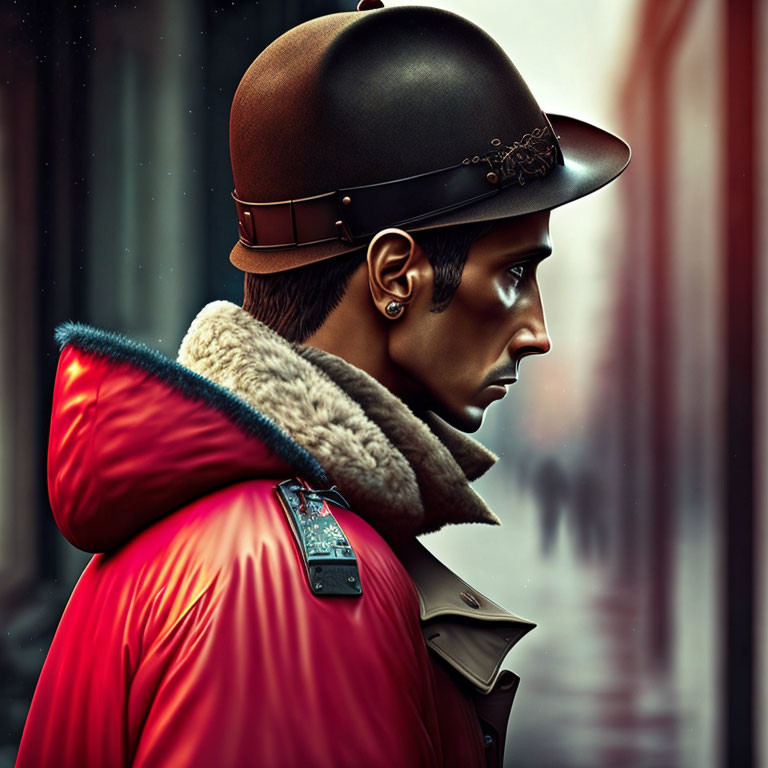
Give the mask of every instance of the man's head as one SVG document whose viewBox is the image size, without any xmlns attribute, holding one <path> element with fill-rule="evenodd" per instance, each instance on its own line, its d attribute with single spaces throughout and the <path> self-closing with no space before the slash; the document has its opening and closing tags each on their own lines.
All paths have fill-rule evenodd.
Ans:
<svg viewBox="0 0 768 768">
<path fill-rule="evenodd" d="M 516 381 L 521 357 L 547 352 L 549 345 L 536 277 L 536 264 L 550 253 L 547 211 L 505 220 L 434 231 L 414 237 L 400 229 L 385 229 L 373 238 L 366 253 L 341 257 L 307 267 L 267 276 L 247 275 L 245 309 L 290 339 L 326 348 L 368 371 L 417 410 L 432 410 L 465 432 L 477 430 L 488 405 L 506 394 L 506 386 Z"/>
<path fill-rule="evenodd" d="M 462 429 L 476 430 L 486 407 L 515 376 L 520 357 L 549 349 L 535 275 L 535 262 L 548 252 L 548 211 L 596 190 L 617 176 L 629 161 L 629 148 L 619 138 L 579 120 L 544 113 L 505 52 L 482 30 L 455 14 L 423 6 L 402 6 L 324 16 L 288 31 L 257 58 L 245 74 L 234 97 L 230 119 L 230 144 L 240 236 L 229 259 L 247 275 L 245 308 L 287 337 L 332 351 L 365 370 L 418 409 L 431 408 Z"/>
</svg>

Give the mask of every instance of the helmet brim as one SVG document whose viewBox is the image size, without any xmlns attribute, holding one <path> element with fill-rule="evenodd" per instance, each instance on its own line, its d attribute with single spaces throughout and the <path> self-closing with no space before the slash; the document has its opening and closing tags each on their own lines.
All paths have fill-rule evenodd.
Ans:
<svg viewBox="0 0 768 768">
<path fill-rule="evenodd" d="M 629 163 L 631 154 L 629 146 L 620 138 L 591 124 L 571 117 L 549 114 L 548 117 L 557 136 L 565 164 L 554 166 L 546 177 L 532 181 L 524 186 L 512 185 L 503 189 L 496 195 L 455 210 L 429 218 L 404 228 L 410 233 L 470 223 L 492 221 L 550 210 L 585 196 L 603 187 L 622 173 Z M 238 241 L 231 252 L 230 261 L 239 269 L 246 272 L 265 274 L 283 271 L 367 248 L 367 242 L 347 243 L 339 241 L 282 249 L 259 250 L 248 248 Z"/>
</svg>

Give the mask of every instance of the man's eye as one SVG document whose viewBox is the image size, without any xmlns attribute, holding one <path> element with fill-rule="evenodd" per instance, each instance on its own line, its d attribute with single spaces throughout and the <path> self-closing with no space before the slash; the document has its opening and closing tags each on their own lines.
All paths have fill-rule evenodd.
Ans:
<svg viewBox="0 0 768 768">
<path fill-rule="evenodd" d="M 524 265 L 514 265 L 516 266 L 509 267 L 507 271 L 509 275 L 513 277 L 516 286 L 519 283 L 523 276 L 524 272 Z"/>
</svg>

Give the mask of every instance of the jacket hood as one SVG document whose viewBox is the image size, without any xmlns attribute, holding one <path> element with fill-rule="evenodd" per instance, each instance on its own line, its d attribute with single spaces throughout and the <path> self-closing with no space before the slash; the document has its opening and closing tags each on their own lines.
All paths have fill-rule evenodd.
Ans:
<svg viewBox="0 0 768 768">
<path fill-rule="evenodd" d="M 55 381 L 47 463 L 48 490 L 55 521 L 66 538 L 77 547 L 93 553 L 113 549 L 145 526 L 194 499 L 223 486 L 254 477 L 286 477 L 299 472 L 324 487 L 328 480 L 318 462 L 266 418 L 222 388 L 154 351 L 123 336 L 68 322 L 57 329 L 56 336 L 62 348 Z"/>
<path fill-rule="evenodd" d="M 49 494 L 56 523 L 71 543 L 88 551 L 107 551 L 118 546 L 141 529 L 187 503 L 226 485 L 257 477 L 283 479 L 297 474 L 319 489 L 337 485 L 356 512 L 389 538 L 407 537 L 456 522 L 499 522 L 468 484 L 492 465 L 496 458 L 482 446 L 432 416 L 428 425 L 371 377 L 337 357 L 316 349 L 291 344 L 234 304 L 219 301 L 204 307 L 187 332 L 175 362 L 123 336 L 68 322 L 56 331 L 62 351 L 55 383 L 48 458 Z"/>
</svg>

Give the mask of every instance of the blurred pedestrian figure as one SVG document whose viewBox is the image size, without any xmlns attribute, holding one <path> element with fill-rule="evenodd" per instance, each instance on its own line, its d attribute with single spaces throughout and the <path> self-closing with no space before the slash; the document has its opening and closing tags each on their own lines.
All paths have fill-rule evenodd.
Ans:
<svg viewBox="0 0 768 768">
<path fill-rule="evenodd" d="M 522 452 L 516 457 L 515 466 L 515 478 L 517 485 L 517 490 L 519 494 L 524 494 L 532 491 L 532 478 L 534 466 L 534 460 L 530 453 L 526 452 Z"/>
<path fill-rule="evenodd" d="M 531 488 L 536 498 L 539 510 L 541 537 L 541 551 L 544 556 L 550 555 L 554 547 L 558 532 L 562 512 L 568 500 L 569 491 L 568 480 L 558 461 L 553 457 L 548 457 L 539 463 L 537 467 L 531 473 Z"/>
<path fill-rule="evenodd" d="M 603 559 L 607 553 L 607 531 L 604 516 L 604 493 L 598 476 L 591 469 L 583 468 L 575 476 L 572 481 L 571 503 L 572 507 L 571 521 L 574 542 L 577 554 L 584 561 Z"/>
</svg>

